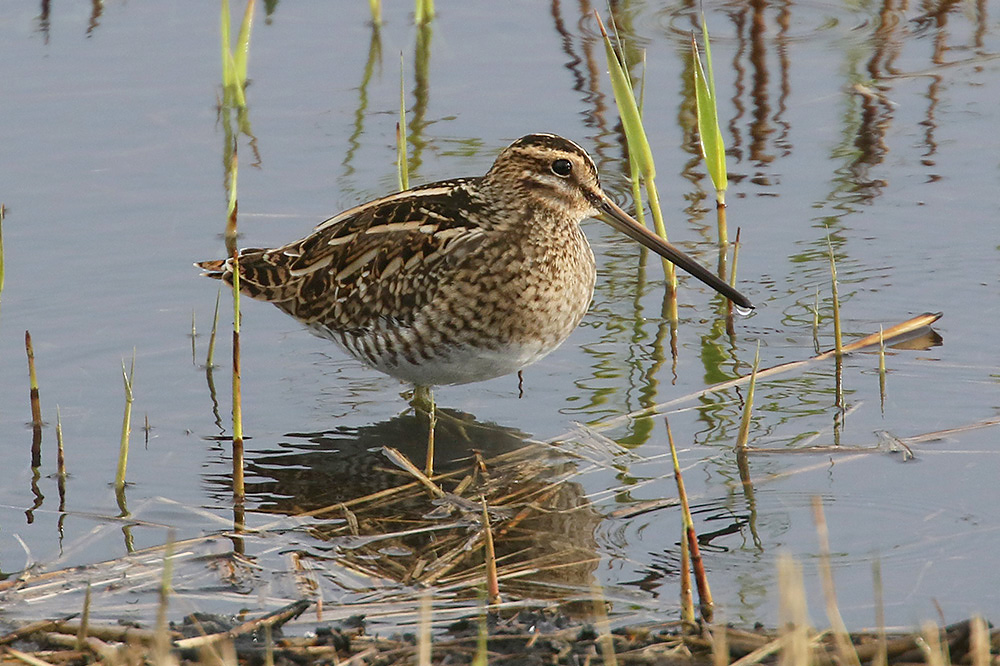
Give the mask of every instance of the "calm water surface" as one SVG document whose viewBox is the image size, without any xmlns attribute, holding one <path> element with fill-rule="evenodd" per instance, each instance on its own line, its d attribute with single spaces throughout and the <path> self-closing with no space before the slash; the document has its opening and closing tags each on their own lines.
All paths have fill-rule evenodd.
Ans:
<svg viewBox="0 0 1000 666">
<path fill-rule="evenodd" d="M 813 304 L 819 296 L 819 347 L 833 346 L 828 242 L 837 255 L 844 332 L 852 340 L 925 311 L 943 311 L 932 338 L 887 353 L 888 393 L 880 405 L 876 355 L 858 354 L 843 363 L 846 415 L 836 408 L 834 363 L 820 362 L 758 385 L 750 445 L 777 451 L 750 455 L 751 488 L 742 485 L 732 448 L 746 391 L 732 389 L 685 401 L 670 416 L 719 613 L 735 623 L 777 622 L 777 556 L 789 552 L 803 564 L 814 623 L 824 625 L 812 498 L 825 506 L 841 609 L 851 628 L 874 624 L 872 561 L 881 562 L 887 621 L 895 625 L 1000 612 L 993 562 L 1000 545 L 997 428 L 966 429 L 910 442 L 915 460 L 888 453 L 795 453 L 805 446 L 877 447 L 879 430 L 902 439 L 987 423 L 1000 416 L 1000 372 L 995 343 L 1000 314 L 1000 232 L 994 220 L 1000 170 L 998 24 L 988 2 L 892 8 L 896 3 L 707 3 L 721 113 L 730 158 L 729 225 L 743 228 L 737 284 L 759 307 L 727 334 L 720 299 L 683 277 L 675 357 L 663 313 L 660 265 L 595 221 L 585 222 L 601 273 L 591 312 L 563 348 L 524 372 L 523 398 L 515 376 L 435 392 L 448 417 L 439 435 L 445 458 L 529 451 L 533 484 L 563 478 L 549 516 L 520 527 L 539 566 L 573 557 L 565 570 L 503 581 L 505 599 L 580 600 L 599 582 L 618 623 L 677 617 L 680 520 L 662 416 L 607 421 L 748 372 L 759 344 L 761 368 L 813 355 Z M 95 617 L 151 620 L 159 554 L 100 564 L 164 542 L 171 527 L 187 553 L 214 555 L 177 566 L 175 612 L 266 610 L 307 594 L 323 596 L 327 621 L 364 610 L 388 627 L 412 621 L 414 561 L 429 542 L 416 537 L 381 543 L 363 530 L 404 530 L 394 516 L 360 514 L 362 534 L 345 536 L 346 515 L 294 516 L 399 483 L 379 449 L 393 445 L 420 461 L 425 430 L 399 395 L 406 387 L 355 362 L 272 307 L 244 301 L 243 366 L 249 525 L 268 529 L 241 542 L 247 559 L 225 560 L 234 542 L 218 536 L 231 525 L 228 337 L 220 337 L 214 397 L 203 368 L 217 285 L 198 277 L 190 262 L 223 255 L 225 133 L 216 111 L 219 82 L 217 9 L 210 3 L 113 3 L 94 16 L 89 5 L 9 6 L 0 11 L 0 198 L 9 209 L 3 228 L 6 278 L 0 300 L 0 445 L 8 470 L 0 490 L 0 571 L 9 576 L 97 564 L 54 589 L 28 591 L 5 602 L 8 617 L 43 617 L 79 605 L 85 580 L 95 581 Z M 400 51 L 404 59 L 413 182 L 485 172 L 502 146 L 530 131 L 554 131 L 577 140 L 594 154 L 609 190 L 630 206 L 622 140 L 594 19 L 573 3 L 438 3 L 439 16 L 421 37 L 404 10 L 387 7 L 385 27 L 374 33 L 364 3 L 295 2 L 259 11 L 250 52 L 249 120 L 255 140 L 239 137 L 241 243 L 256 246 L 291 241 L 343 208 L 393 190 Z M 623 3 L 617 15 L 631 57 L 646 53 L 645 112 L 671 237 L 710 266 L 717 261 L 711 187 L 693 144 L 688 38 L 695 12 L 683 4 Z M 124 403 L 120 363 L 136 355 L 135 395 L 126 518 L 112 488 Z M 44 421 L 40 467 L 32 468 L 24 330 L 34 337 Z M 435 592 L 443 618 L 476 611 L 457 570 Z M 55 475 L 56 406 L 63 426 L 69 477 L 62 500 Z M 390 510 L 436 524 L 431 502 L 416 496 Z M 450 515 L 448 538 L 463 539 L 475 520 Z M 540 455 L 525 440 L 560 440 Z M 223 296 L 222 326 L 232 320 Z"/>
</svg>

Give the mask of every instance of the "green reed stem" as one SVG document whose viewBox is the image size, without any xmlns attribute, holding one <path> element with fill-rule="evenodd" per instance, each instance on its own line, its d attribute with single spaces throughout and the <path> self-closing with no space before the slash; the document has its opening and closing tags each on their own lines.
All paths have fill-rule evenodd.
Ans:
<svg viewBox="0 0 1000 666">
<path fill-rule="evenodd" d="M 221 294 L 221 285 L 218 291 L 214 309 L 213 324 L 211 329 L 206 360 L 206 367 L 210 369 L 214 367 L 214 357 L 218 326 Z"/>
<path fill-rule="evenodd" d="M 741 235 L 741 228 L 737 226 L 737 230 L 735 240 L 733 244 L 733 250 L 731 274 L 729 278 L 731 286 L 735 288 L 738 265 L 739 252 L 741 243 L 740 241 Z M 732 308 L 732 302 L 729 300 L 729 307 Z"/>
<path fill-rule="evenodd" d="M 57 443 L 57 476 L 63 481 L 67 475 L 66 469 L 64 448 L 63 435 L 59 406 L 57 405 L 56 435 Z"/>
<path fill-rule="evenodd" d="M 655 183 L 655 166 L 649 141 L 644 129 L 640 111 L 627 69 L 624 57 L 616 50 L 606 29 L 596 9 L 594 13 L 602 34 L 612 87 L 625 135 L 630 158 L 630 164 L 637 168 L 645 187 L 654 223 L 655 232 L 666 240 L 667 236 L 657 189 Z M 676 274 L 673 264 L 662 258 L 665 275 L 671 292 L 675 294 L 677 285 Z M 676 299 L 671 299 L 671 316 L 675 317 Z M 641 209 L 641 200 L 636 200 L 636 207 Z"/>
<path fill-rule="evenodd" d="M 244 471 L 244 441 L 242 417 L 241 382 L 240 323 L 241 319 L 240 304 L 240 284 L 239 253 L 234 243 L 231 250 L 233 267 L 233 326 L 232 363 L 232 416 L 233 430 L 232 445 L 233 487 L 234 499 L 237 504 L 242 504 L 245 496 Z M 227 233 L 232 229 L 232 238 L 236 238 L 238 208 L 237 193 L 238 165 L 236 151 L 234 150 L 231 166 L 230 199 L 227 223 Z"/>
<path fill-rule="evenodd" d="M 237 84 L 245 90 L 248 78 L 248 59 L 249 45 L 252 29 L 252 22 L 255 5 L 255 0 L 248 0 L 239 31 L 235 48 L 233 52 L 234 70 Z"/>
<path fill-rule="evenodd" d="M 403 55 L 400 51 L 400 77 L 399 100 L 399 119 L 396 126 L 397 158 L 398 185 L 401 191 L 409 188 L 407 149 L 407 138 L 408 134 L 406 117 L 405 94 L 404 64 Z"/>
<path fill-rule="evenodd" d="M 42 427 L 42 419 L 40 409 L 40 397 L 35 364 L 35 358 L 31 336 L 29 331 L 25 331 L 25 344 L 29 374 L 29 396 L 32 419 L 32 426 L 38 428 Z"/>
<path fill-rule="evenodd" d="M 835 343 L 836 356 L 841 356 L 843 352 L 842 335 L 837 271 L 832 244 L 828 236 L 827 240 L 829 252 L 832 283 L 831 285 L 833 312 Z"/>
<path fill-rule="evenodd" d="M 759 365 L 759 354 L 760 342 L 758 339 L 754 362 L 748 386 L 747 393 L 736 443 L 736 450 L 746 450 L 753 407 L 755 392 L 755 388 L 757 373 Z"/>
<path fill-rule="evenodd" d="M 414 20 L 417 25 L 424 25 L 428 23 L 433 19 L 435 15 L 434 0 L 416 0 L 415 5 L 415 9 Z"/>
<path fill-rule="evenodd" d="M 124 488 L 129 450 L 132 405 L 134 400 L 133 391 L 133 382 L 135 362 L 135 350 L 133 349 L 131 367 L 127 370 L 123 359 L 122 366 L 125 396 L 125 406 L 120 441 L 120 445 L 115 482 L 116 491 Z"/>
<path fill-rule="evenodd" d="M 694 64 L 693 71 L 699 143 L 708 171 L 716 190 L 717 213 L 719 244 L 724 246 L 728 241 L 726 215 L 725 192 L 728 186 L 727 170 L 725 160 L 725 146 L 718 120 L 718 113 L 709 37 L 706 20 L 703 13 L 701 19 L 707 66 L 707 75 L 703 67 L 694 34 L 691 35 L 691 51 Z"/>
<path fill-rule="evenodd" d="M 815 296 L 812 311 L 813 316 L 812 325 L 812 333 L 815 351 L 818 355 L 820 349 L 818 333 L 819 325 L 819 291 L 817 286 L 815 292 Z"/>
<path fill-rule="evenodd" d="M 489 666 L 488 651 L 488 625 L 486 601 L 484 592 L 480 591 L 480 613 L 477 636 L 476 649 L 472 660 L 469 666 Z"/>
<path fill-rule="evenodd" d="M 382 5 L 381 0 L 369 0 L 370 7 L 373 25 L 376 27 L 381 27 L 382 23 Z"/>
</svg>

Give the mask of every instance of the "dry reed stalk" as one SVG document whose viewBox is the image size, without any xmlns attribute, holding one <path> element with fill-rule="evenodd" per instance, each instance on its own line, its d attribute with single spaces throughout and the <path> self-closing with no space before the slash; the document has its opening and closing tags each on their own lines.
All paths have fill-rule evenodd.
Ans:
<svg viewBox="0 0 1000 666">
<path fill-rule="evenodd" d="M 684 518 L 684 524 L 690 549 L 692 566 L 699 597 L 701 616 L 707 623 L 712 621 L 714 604 L 700 551 L 680 468 L 668 419 L 664 417 L 673 464 L 675 478 Z"/>
<path fill-rule="evenodd" d="M 76 644 L 78 649 L 83 649 L 89 634 L 88 635 L 89 620 L 91 605 L 91 584 L 88 580 L 86 588 L 81 618 L 76 635 Z"/>
<path fill-rule="evenodd" d="M 806 606 L 806 601 L 801 567 L 789 554 L 781 553 L 778 559 L 779 613 L 781 650 L 778 660 L 778 666 L 804 666 L 811 663 L 810 644 L 808 635 L 810 631 Z M 741 660 L 737 664 L 743 665 Z"/>
<path fill-rule="evenodd" d="M 991 659 L 991 651 L 989 627 L 986 622 L 982 617 L 977 615 L 971 619 L 970 634 L 969 638 L 970 644 L 969 652 L 971 656 L 971 660 L 972 666 L 989 666 Z"/>
<path fill-rule="evenodd" d="M 728 643 L 728 632 L 726 627 L 719 624 L 714 624 L 710 630 L 712 643 L 711 647 L 712 653 L 712 660 L 713 666 L 728 666 L 730 658 Z"/>
<path fill-rule="evenodd" d="M 397 448 L 385 446 L 382 449 L 384 455 L 400 468 L 414 477 L 421 484 L 437 497 L 440 498 L 446 497 L 444 491 L 439 487 L 425 474 L 420 470 L 401 452 Z"/>
<path fill-rule="evenodd" d="M 950 663 L 947 653 L 947 643 L 941 642 L 941 631 L 939 627 L 932 622 L 926 622 L 921 625 L 921 640 L 918 641 L 918 646 L 923 654 L 927 666 L 945 666 Z"/>
<path fill-rule="evenodd" d="M 882 327 L 880 324 L 879 333 L 878 368 L 879 378 L 879 383 L 880 405 L 881 410 L 884 415 L 886 390 L 886 374 L 885 349 L 885 342 Z"/>
<path fill-rule="evenodd" d="M 875 558 L 872 563 L 874 596 L 877 633 L 877 648 L 874 656 L 871 660 L 872 666 L 887 666 L 888 662 L 887 647 L 887 640 L 885 627 L 883 590 L 880 558 Z"/>
<path fill-rule="evenodd" d="M 420 596 L 418 641 L 418 649 L 417 662 L 418 666 L 431 666 L 432 660 L 431 622 L 432 612 L 432 591 L 429 589 L 425 589 Z"/>
<path fill-rule="evenodd" d="M 307 600 L 300 600 L 287 605 L 263 616 L 243 623 L 227 631 L 195 637 L 178 640 L 174 643 L 177 649 L 190 649 L 225 641 L 230 641 L 239 636 L 257 631 L 267 625 L 280 626 L 303 613 L 312 603 Z"/>
<path fill-rule="evenodd" d="M 485 544 L 485 557 L 487 592 L 488 600 L 490 604 L 497 604 L 501 603 L 497 573 L 497 561 L 495 552 L 491 525 L 485 497 L 481 497 L 482 511 L 482 523 L 484 534 Z"/>
<path fill-rule="evenodd" d="M 177 660 L 171 659 L 170 648 L 171 639 L 167 617 L 167 612 L 171 587 L 173 563 L 174 534 L 172 528 L 168 533 L 163 555 L 163 566 L 160 584 L 158 591 L 159 596 L 151 654 L 153 663 L 162 666 L 167 666 Z"/>
<path fill-rule="evenodd" d="M 30 666 L 54 666 L 51 662 L 46 661 L 28 653 L 22 652 L 11 647 L 5 647 L 3 652 Z"/>
<path fill-rule="evenodd" d="M 840 663 L 846 665 L 860 666 L 860 662 L 840 613 L 837 600 L 830 559 L 829 535 L 821 500 L 818 496 L 814 496 L 812 502 L 817 534 L 819 542 L 819 565 L 827 615 L 831 628 Z"/>
<path fill-rule="evenodd" d="M 650 406 L 594 424 L 589 424 L 588 428 L 594 431 L 603 431 L 633 420 L 668 410 L 706 395 L 740 386 L 749 382 L 750 374 L 722 382 L 665 402 Z M 922 328 L 926 328 L 942 317 L 940 313 L 924 313 L 897 324 L 885 331 L 886 344 L 892 344 L 894 340 L 906 338 Z M 768 378 L 794 370 L 803 368 L 812 363 L 827 360 L 836 355 L 836 349 L 831 349 L 804 360 L 786 362 L 757 372 L 757 380 Z M 879 334 L 873 333 L 844 346 L 841 353 L 846 355 L 878 344 Z M 557 441 L 572 436 L 571 432 L 553 438 L 549 441 Z"/>
<path fill-rule="evenodd" d="M 606 607 L 602 588 L 598 582 L 591 583 L 592 607 L 595 619 L 595 629 L 598 636 L 597 640 L 605 666 L 617 666 L 617 660 Z"/>
<path fill-rule="evenodd" d="M 690 548 L 686 526 L 682 526 L 681 543 L 680 576 L 680 597 L 682 626 L 688 631 L 693 631 L 696 626 L 690 568 Z"/>
</svg>

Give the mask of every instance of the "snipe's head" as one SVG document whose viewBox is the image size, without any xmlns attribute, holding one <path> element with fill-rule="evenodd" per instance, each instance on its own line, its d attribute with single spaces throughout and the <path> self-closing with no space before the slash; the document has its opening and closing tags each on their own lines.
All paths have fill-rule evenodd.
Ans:
<svg viewBox="0 0 1000 666">
<path fill-rule="evenodd" d="M 601 189 L 596 165 L 586 151 L 574 142 L 554 134 L 531 134 L 518 139 L 502 151 L 482 181 L 483 189 L 491 192 L 496 200 L 509 199 L 510 208 L 526 206 L 536 214 L 546 212 L 544 219 L 577 223 L 588 217 L 596 217 L 678 266 L 728 298 L 741 308 L 753 309 L 751 302 L 731 286 L 676 247 L 654 234 L 637 222 L 609 198 Z"/>
<path fill-rule="evenodd" d="M 574 142 L 554 134 L 530 134 L 519 139 L 502 151 L 483 180 L 483 186 L 499 196 L 506 195 L 515 199 L 514 205 L 526 205 L 536 212 L 544 211 L 559 218 L 577 222 L 600 213 L 600 202 L 607 198 L 601 190 L 596 165 L 586 151 Z"/>
</svg>

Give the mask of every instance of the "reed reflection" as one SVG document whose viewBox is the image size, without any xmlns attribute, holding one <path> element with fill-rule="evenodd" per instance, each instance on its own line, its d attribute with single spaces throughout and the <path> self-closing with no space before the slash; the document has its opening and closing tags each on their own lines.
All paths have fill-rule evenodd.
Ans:
<svg viewBox="0 0 1000 666">
<path fill-rule="evenodd" d="M 439 408 L 435 435 L 439 465 L 434 480 L 443 492 L 435 494 L 392 461 L 385 447 L 391 447 L 413 461 L 422 461 L 426 442 L 421 417 L 410 411 L 383 422 L 357 428 L 339 428 L 327 431 L 289 433 L 279 448 L 247 454 L 247 503 L 258 512 L 294 517 L 316 541 L 299 555 L 313 560 L 334 581 L 361 576 L 376 588 L 379 580 L 408 585 L 435 585 L 435 596 L 475 597 L 484 579 L 484 537 L 480 500 L 484 497 L 489 510 L 503 598 L 559 598 L 589 589 L 598 558 L 594 533 L 601 517 L 586 499 L 582 485 L 572 480 L 577 466 L 545 445 L 529 441 L 523 432 L 477 420 L 470 414 Z M 227 479 L 211 480 L 224 492 Z"/>
</svg>

